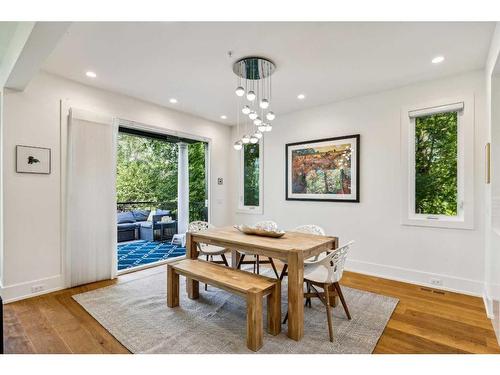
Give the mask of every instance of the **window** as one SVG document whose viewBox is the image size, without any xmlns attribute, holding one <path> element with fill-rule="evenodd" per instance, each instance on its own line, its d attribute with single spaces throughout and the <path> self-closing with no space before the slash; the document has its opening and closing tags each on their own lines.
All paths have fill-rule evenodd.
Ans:
<svg viewBox="0 0 500 375">
<path fill-rule="evenodd" d="M 244 144 L 241 153 L 241 177 L 239 204 L 239 210 L 248 213 L 262 213 L 262 198 L 263 194 L 262 187 L 262 177 L 263 173 L 262 162 L 262 140 L 256 144 Z"/>
<path fill-rule="evenodd" d="M 415 118 L 415 214 L 457 216 L 459 203 L 457 201 L 458 197 L 457 172 L 458 116 L 458 112 L 449 112 L 429 115 Z"/>
<path fill-rule="evenodd" d="M 403 224 L 452 228 L 472 229 L 473 183 L 473 142 L 474 130 L 471 104 L 472 100 L 462 100 L 439 102 L 432 105 L 402 110 L 402 143 L 403 193 L 402 216 Z"/>
</svg>

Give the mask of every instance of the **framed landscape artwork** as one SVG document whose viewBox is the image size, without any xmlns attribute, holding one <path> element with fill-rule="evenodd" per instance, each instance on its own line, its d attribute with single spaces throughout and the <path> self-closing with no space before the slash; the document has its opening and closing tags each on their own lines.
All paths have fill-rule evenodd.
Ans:
<svg viewBox="0 0 500 375">
<path fill-rule="evenodd" d="M 46 174 L 51 174 L 51 150 L 48 148 L 30 146 L 16 145 L 16 172 L 19 173 Z"/>
<path fill-rule="evenodd" d="M 359 172 L 360 134 L 354 135 L 286 144 L 286 200 L 294 200 L 328 201 L 345 202 L 359 202 Z"/>
</svg>

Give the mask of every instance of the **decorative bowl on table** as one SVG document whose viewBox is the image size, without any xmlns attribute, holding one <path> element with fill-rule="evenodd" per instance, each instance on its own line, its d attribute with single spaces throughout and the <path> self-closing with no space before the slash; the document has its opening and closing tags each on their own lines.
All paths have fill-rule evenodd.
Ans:
<svg viewBox="0 0 500 375">
<path fill-rule="evenodd" d="M 282 237 L 285 233 L 285 231 L 277 229 L 277 227 L 273 228 L 261 226 L 234 225 L 235 228 L 241 232 L 246 234 L 277 238 Z"/>
</svg>

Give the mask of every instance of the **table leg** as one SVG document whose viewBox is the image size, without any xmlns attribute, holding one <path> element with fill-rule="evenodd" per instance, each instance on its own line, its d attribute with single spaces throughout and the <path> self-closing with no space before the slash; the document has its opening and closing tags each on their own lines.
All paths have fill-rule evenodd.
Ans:
<svg viewBox="0 0 500 375">
<path fill-rule="evenodd" d="M 192 240 L 192 235 L 188 232 L 186 235 L 186 259 L 198 259 L 198 253 L 197 246 L 196 242 Z M 190 278 L 186 278 L 186 288 L 189 299 L 195 299 L 199 298 L 199 282 Z"/>
<path fill-rule="evenodd" d="M 333 284 L 329 286 L 328 290 L 329 294 L 330 306 L 335 307 L 337 306 L 339 301 L 338 294 Z M 332 247 L 332 250 L 336 250 L 338 247 L 338 238 L 336 238 Z"/>
<path fill-rule="evenodd" d="M 289 255 L 288 260 L 288 337 L 294 340 L 298 341 L 302 339 L 304 334 L 304 297 L 303 282 L 304 262 L 302 252 L 295 252 L 291 251 Z"/>
</svg>

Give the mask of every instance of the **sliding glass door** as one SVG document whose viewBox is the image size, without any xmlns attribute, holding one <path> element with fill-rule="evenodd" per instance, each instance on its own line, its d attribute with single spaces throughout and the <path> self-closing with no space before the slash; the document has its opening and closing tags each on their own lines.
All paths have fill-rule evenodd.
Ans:
<svg viewBox="0 0 500 375">
<path fill-rule="evenodd" d="M 116 180 L 117 202 L 118 272 L 124 272 L 142 268 L 186 254 L 181 232 L 187 221 L 201 220 L 208 221 L 208 146 L 206 142 L 136 129 L 122 126 L 119 130 L 117 152 L 117 173 Z M 188 181 L 188 190 L 183 186 L 179 186 L 179 181 Z M 185 162 L 187 156 L 187 166 Z"/>
</svg>

